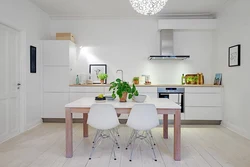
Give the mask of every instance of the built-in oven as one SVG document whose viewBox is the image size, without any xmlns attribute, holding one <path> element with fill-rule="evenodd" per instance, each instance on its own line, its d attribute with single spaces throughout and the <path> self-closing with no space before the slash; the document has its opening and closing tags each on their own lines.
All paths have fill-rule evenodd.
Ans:
<svg viewBox="0 0 250 167">
<path fill-rule="evenodd" d="M 185 88 L 168 88 L 158 87 L 157 90 L 158 94 L 158 98 L 167 98 L 173 101 L 179 105 L 181 106 L 181 112 L 184 113 L 184 96 Z"/>
</svg>

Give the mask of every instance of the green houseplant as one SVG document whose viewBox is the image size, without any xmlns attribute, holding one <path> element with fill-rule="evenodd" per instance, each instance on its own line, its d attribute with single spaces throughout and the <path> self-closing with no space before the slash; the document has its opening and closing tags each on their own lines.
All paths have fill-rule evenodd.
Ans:
<svg viewBox="0 0 250 167">
<path fill-rule="evenodd" d="M 100 80 L 101 84 L 105 83 L 104 82 L 104 79 L 105 81 L 108 77 L 108 75 L 104 73 L 100 73 L 99 72 L 98 77 Z"/>
<path fill-rule="evenodd" d="M 139 84 L 139 77 L 134 77 L 133 80 L 134 85 L 135 84 Z"/>
<path fill-rule="evenodd" d="M 118 97 L 116 96 L 118 95 L 120 99 L 120 102 L 126 102 L 127 100 L 127 96 L 130 99 L 132 99 L 133 96 L 138 96 L 139 94 L 134 84 L 133 83 L 132 87 L 127 83 L 129 82 L 122 81 L 122 80 L 118 78 L 117 80 L 116 78 L 116 81 L 110 83 L 111 85 L 109 89 L 111 91 L 112 89 L 112 97 L 114 98 Z"/>
</svg>

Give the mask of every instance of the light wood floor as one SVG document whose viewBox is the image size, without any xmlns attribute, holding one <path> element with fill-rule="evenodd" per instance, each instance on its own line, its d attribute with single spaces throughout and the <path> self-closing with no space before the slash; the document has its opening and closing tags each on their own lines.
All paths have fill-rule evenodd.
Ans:
<svg viewBox="0 0 250 167">
<path fill-rule="evenodd" d="M 157 144 L 156 151 L 158 162 L 153 161 L 151 151 L 143 142 L 135 153 L 133 161 L 129 163 L 129 156 L 130 150 L 125 150 L 124 148 L 129 136 L 131 130 L 122 124 L 119 129 L 121 136 L 118 138 L 121 145 L 121 149 L 116 149 L 117 158 L 116 162 L 112 159 L 111 154 L 112 143 L 107 140 L 103 141 L 94 154 L 93 159 L 89 161 L 88 158 L 91 148 L 92 141 L 95 131 L 90 128 L 90 137 L 83 139 L 82 136 L 82 124 L 74 124 L 74 157 L 70 159 L 65 159 L 65 124 L 55 124 L 47 123 L 39 126 L 0 145 L 0 167 L 72 167 L 108 167 L 106 166 L 115 167 L 172 167 L 176 166 L 187 167 L 233 167 L 250 167 L 250 141 L 220 126 L 182 126 L 182 161 L 178 162 L 175 162 L 172 157 L 173 143 L 173 128 L 170 126 L 169 133 L 170 138 L 166 140 L 162 138 L 162 128 L 157 128 L 152 131 Z"/>
</svg>

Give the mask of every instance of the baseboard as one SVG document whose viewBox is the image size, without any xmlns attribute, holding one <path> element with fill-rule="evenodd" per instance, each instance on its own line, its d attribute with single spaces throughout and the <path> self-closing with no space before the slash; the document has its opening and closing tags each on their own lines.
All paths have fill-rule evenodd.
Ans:
<svg viewBox="0 0 250 167">
<path fill-rule="evenodd" d="M 234 132 L 247 139 L 250 140 L 250 135 L 247 135 L 247 133 L 240 130 L 239 129 L 239 128 L 234 125 L 230 124 L 231 123 L 227 123 L 224 121 L 223 120 L 221 125 L 226 128 L 229 129 L 229 130 Z"/>
<path fill-rule="evenodd" d="M 30 130 L 34 128 L 44 122 L 42 121 L 44 120 L 38 119 L 40 120 L 33 121 L 33 122 L 26 125 L 25 128 L 24 132 Z"/>
<path fill-rule="evenodd" d="M 220 125 L 221 123 L 221 121 L 211 120 L 212 121 L 204 120 L 182 120 L 181 123 L 183 125 Z M 44 123 L 65 123 L 65 119 L 63 118 L 44 118 L 42 119 Z M 73 121 L 73 123 L 82 123 L 83 121 L 83 119 L 81 118 L 74 118 Z M 122 124 L 126 124 L 127 120 L 128 119 L 119 119 L 120 123 Z M 175 122 L 172 120 L 168 120 L 169 124 L 173 124 Z M 160 124 L 164 123 L 162 122 L 164 121 L 160 120 Z"/>
</svg>

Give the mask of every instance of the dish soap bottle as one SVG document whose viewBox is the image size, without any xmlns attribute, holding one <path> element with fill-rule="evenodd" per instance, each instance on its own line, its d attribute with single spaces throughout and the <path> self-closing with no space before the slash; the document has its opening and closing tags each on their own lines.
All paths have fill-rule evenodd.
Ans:
<svg viewBox="0 0 250 167">
<path fill-rule="evenodd" d="M 181 79 L 181 84 L 184 85 L 185 83 L 185 77 L 183 73 Z"/>
<path fill-rule="evenodd" d="M 79 85 L 80 84 L 79 77 L 77 74 L 76 81 L 76 85 Z"/>
</svg>

